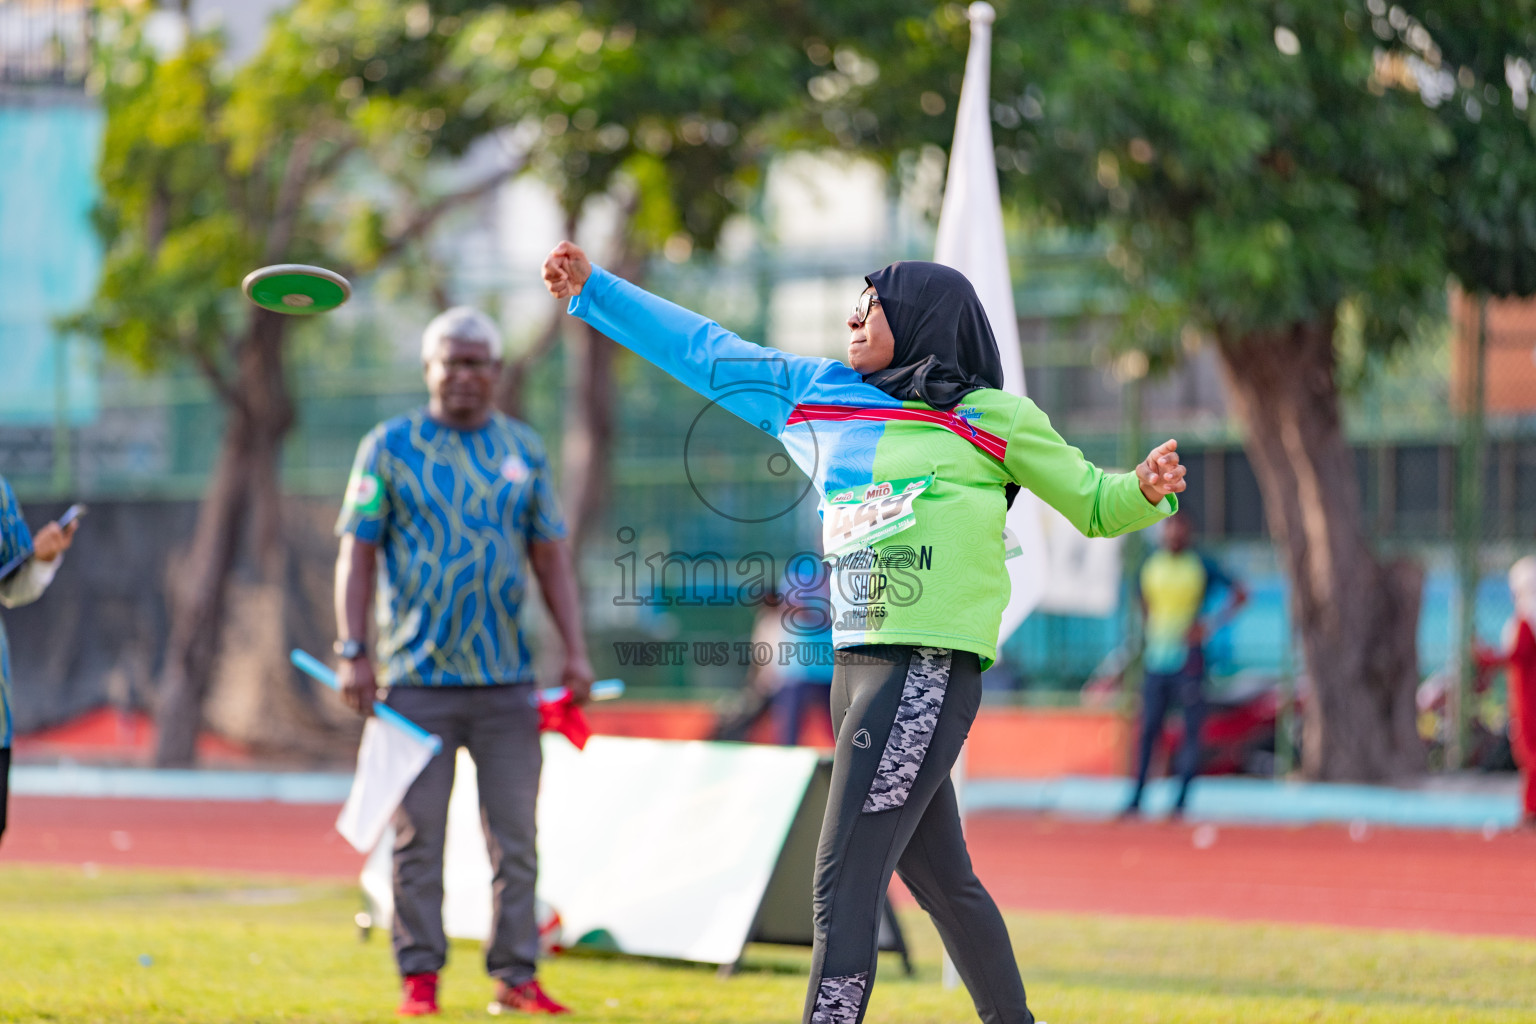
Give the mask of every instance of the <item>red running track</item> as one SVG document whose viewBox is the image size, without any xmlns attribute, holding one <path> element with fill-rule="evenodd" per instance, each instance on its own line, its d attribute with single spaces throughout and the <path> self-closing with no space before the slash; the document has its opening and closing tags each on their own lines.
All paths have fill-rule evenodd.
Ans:
<svg viewBox="0 0 1536 1024">
<path fill-rule="evenodd" d="M 1216 918 L 1536 937 L 1536 832 L 1503 833 L 1487 838 L 1478 833 L 1374 828 L 1354 837 L 1343 826 L 1263 827 L 1093 823 L 1022 814 L 990 813 L 971 817 L 967 829 L 976 869 L 1003 907 L 1039 911 Z M 333 831 L 336 806 L 179 801 L 14 797 L 0 863 L 94 863 L 102 867 L 195 869 L 355 879 L 363 860 Z"/>
<path fill-rule="evenodd" d="M 312 805 L 258 802 L 22 797 L 12 796 L 8 826 L 0 852 L 0 866 L 7 862 L 95 864 L 102 867 L 187 869 L 267 873 L 324 878 L 357 878 L 365 860 L 333 829 L 340 805 Z"/>
</svg>

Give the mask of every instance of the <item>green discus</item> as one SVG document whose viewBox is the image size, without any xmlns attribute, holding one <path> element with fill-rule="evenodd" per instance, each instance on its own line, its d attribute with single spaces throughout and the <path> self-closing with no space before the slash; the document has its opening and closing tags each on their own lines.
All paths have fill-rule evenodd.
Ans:
<svg viewBox="0 0 1536 1024">
<path fill-rule="evenodd" d="M 306 315 L 328 312 L 345 303 L 352 292 L 345 277 L 320 267 L 295 264 L 281 264 L 261 268 L 248 274 L 242 284 L 243 291 L 252 302 L 265 309 L 279 313 Z"/>
</svg>

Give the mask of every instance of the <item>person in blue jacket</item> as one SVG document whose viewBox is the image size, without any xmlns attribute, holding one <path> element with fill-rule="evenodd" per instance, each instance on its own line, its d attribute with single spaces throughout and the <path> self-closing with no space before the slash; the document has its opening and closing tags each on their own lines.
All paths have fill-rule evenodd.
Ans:
<svg viewBox="0 0 1536 1024">
<path fill-rule="evenodd" d="M 874 978 L 881 904 L 893 869 L 931 916 L 985 1024 L 1034 1024 L 1003 917 L 970 866 L 950 772 L 981 702 L 981 672 L 995 660 L 1001 617 L 1009 598 L 1003 516 L 1015 492 L 1026 486 L 1089 535 L 1117 535 L 1173 514 L 1184 475 L 1173 440 L 1155 448 L 1134 473 L 1105 474 L 1064 441 L 1032 401 L 1004 390 L 1000 355 L 983 307 L 968 279 L 950 267 L 902 261 L 869 275 L 849 319 L 848 362 L 796 356 L 748 343 L 706 318 L 661 299 L 590 263 L 580 248 L 566 241 L 551 253 L 542 270 L 547 287 L 573 314 L 779 441 L 821 495 L 823 556 L 832 566 L 834 673 L 830 695 L 836 742 L 829 798 L 817 854 L 813 901 L 814 945 L 804 1024 L 854 1024 L 864 1018 Z"/>
</svg>

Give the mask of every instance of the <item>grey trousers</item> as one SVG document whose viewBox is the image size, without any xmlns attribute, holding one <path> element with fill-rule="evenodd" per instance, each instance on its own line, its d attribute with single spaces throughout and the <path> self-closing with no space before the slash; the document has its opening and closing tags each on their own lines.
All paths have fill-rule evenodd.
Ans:
<svg viewBox="0 0 1536 1024">
<path fill-rule="evenodd" d="M 493 874 L 491 932 L 484 949 L 488 975 L 514 986 L 534 977 L 538 940 L 534 900 L 537 869 L 535 838 L 536 803 L 541 767 L 537 711 L 530 703 L 530 684 L 480 687 L 395 687 L 388 693 L 387 704 L 443 740 L 443 751 L 431 760 L 409 789 L 395 815 L 393 949 L 401 976 L 435 972 L 445 965 L 448 946 L 442 923 L 444 852 L 448 806 L 454 779 L 457 748 L 465 746 L 476 764 L 482 824 Z"/>
</svg>

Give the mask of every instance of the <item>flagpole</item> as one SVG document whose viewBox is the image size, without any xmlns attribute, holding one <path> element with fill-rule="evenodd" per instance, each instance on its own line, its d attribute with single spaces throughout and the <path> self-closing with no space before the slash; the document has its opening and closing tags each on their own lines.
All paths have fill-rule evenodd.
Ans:
<svg viewBox="0 0 1536 1024">
<path fill-rule="evenodd" d="M 978 0 L 968 7 L 971 35 L 935 249 L 935 261 L 962 271 L 974 284 L 998 339 L 1007 389 L 1023 395 L 1024 381 L 1007 260 L 990 127 L 990 67 L 991 27 L 997 14 L 990 3 Z M 966 816 L 966 750 L 963 745 L 950 774 L 963 830 Z M 942 988 L 952 990 L 960 986 L 960 976 L 946 948 L 942 962 Z M 1043 538 L 1024 536 L 1023 541 L 1037 556 L 1043 552 Z M 1032 607 L 1039 597 L 1038 588 L 1025 594 L 1023 602 Z M 1014 597 L 1019 597 L 1019 581 L 1014 579 Z M 1038 518 L 1033 525 L 1038 535 Z"/>
</svg>

